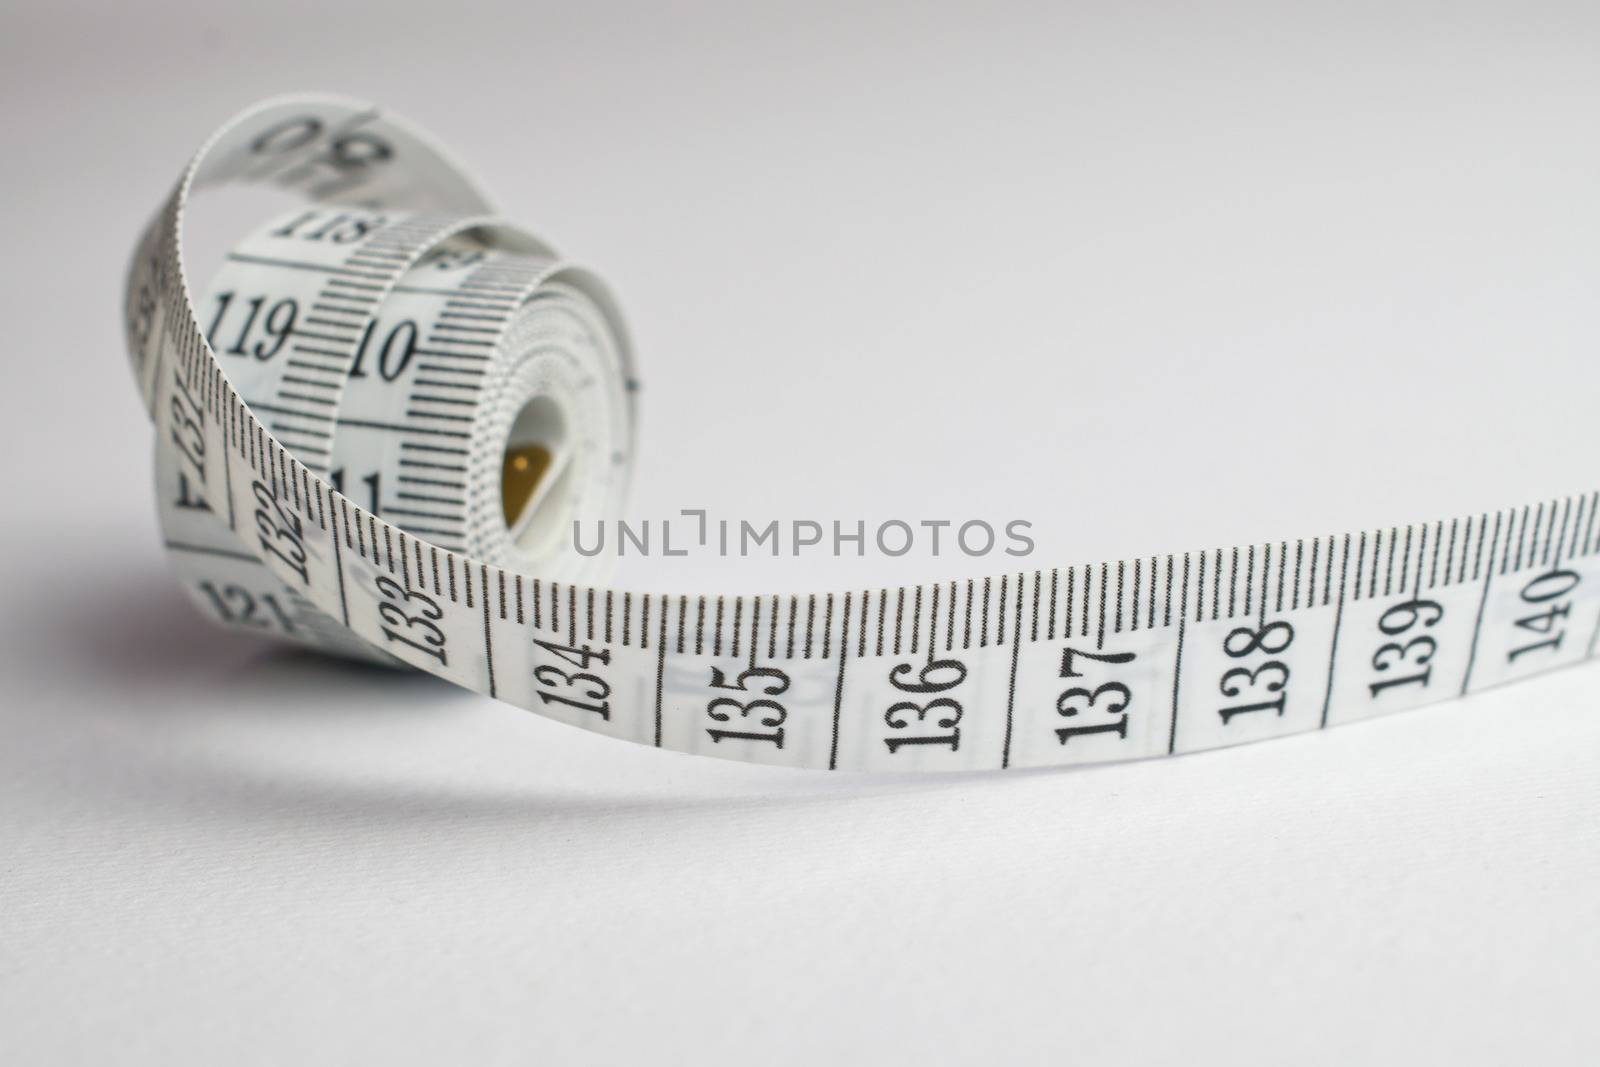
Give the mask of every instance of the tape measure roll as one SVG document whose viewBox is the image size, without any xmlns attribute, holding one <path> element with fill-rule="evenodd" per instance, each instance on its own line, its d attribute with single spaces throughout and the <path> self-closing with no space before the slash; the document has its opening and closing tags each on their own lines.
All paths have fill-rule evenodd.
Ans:
<svg viewBox="0 0 1600 1067">
<path fill-rule="evenodd" d="M 572 725 L 660 748 L 796 767 L 942 771 L 1107 761 L 1198 750 L 1311 730 L 1452 697 L 1590 658 L 1600 633 L 1599 494 L 1413 526 L 909 587 L 798 596 L 653 596 L 603 588 L 562 546 L 571 522 L 617 511 L 633 453 L 633 370 L 626 334 L 605 286 L 533 237 L 493 217 L 477 188 L 425 137 L 372 107 L 324 97 L 267 101 L 231 121 L 202 148 L 139 243 L 128 279 L 127 320 L 135 373 L 157 428 L 157 480 L 165 535 L 188 593 L 213 619 L 343 654 L 412 666 Z M 305 202 L 239 243 L 197 300 L 182 254 L 193 193 L 255 184 L 292 191 Z"/>
<path fill-rule="evenodd" d="M 619 321 L 597 279 L 558 261 L 550 247 L 502 222 L 339 207 L 295 209 L 233 247 L 199 304 L 208 314 L 207 332 L 242 398 L 312 471 L 409 532 L 457 553 L 572 581 L 593 567 L 584 558 L 562 551 L 562 521 L 610 516 L 620 504 L 631 447 L 630 373 Z M 335 654 L 398 663 L 313 607 L 295 586 L 281 584 L 237 540 L 195 486 L 181 439 L 157 439 L 157 467 L 163 532 L 190 595 L 224 625 L 286 637 Z"/>
</svg>

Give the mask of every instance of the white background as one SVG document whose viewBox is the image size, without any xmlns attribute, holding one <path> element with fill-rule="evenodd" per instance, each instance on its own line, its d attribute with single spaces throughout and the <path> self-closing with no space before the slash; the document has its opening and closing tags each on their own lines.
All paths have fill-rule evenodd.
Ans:
<svg viewBox="0 0 1600 1067">
<path fill-rule="evenodd" d="M 204 132 L 259 95 L 320 88 L 378 100 L 441 133 L 515 217 L 608 274 L 630 312 L 646 379 L 643 455 L 629 515 L 655 518 L 691 506 L 736 518 L 1028 518 L 1040 566 L 1433 518 L 1593 488 L 1600 265 L 1600 19 L 1588 4 L 841 6 L 371 3 L 296 3 L 13 6 L 0 15 L 0 103 L 5 143 L 0 578 L 0 1057 L 8 1063 L 1106 1063 L 1595 1062 L 1600 965 L 1600 668 L 1580 668 L 1451 705 L 1252 748 L 1100 769 L 912 780 L 782 773 L 619 746 L 432 682 L 277 652 L 207 628 L 168 581 L 149 493 L 149 434 L 121 355 L 121 276 L 130 242 Z M 641 561 L 619 576 L 634 589 L 820 589 L 998 571 L 1011 563 L 910 557 L 897 561 Z"/>
</svg>

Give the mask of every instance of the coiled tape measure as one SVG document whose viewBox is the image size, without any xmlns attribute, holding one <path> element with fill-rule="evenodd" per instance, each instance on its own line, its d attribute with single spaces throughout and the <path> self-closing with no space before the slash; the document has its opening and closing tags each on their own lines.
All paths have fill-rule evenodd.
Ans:
<svg viewBox="0 0 1600 1067">
<path fill-rule="evenodd" d="M 1421 525 L 909 587 L 811 595 L 651 596 L 599 587 L 564 542 L 572 521 L 602 519 L 618 510 L 634 448 L 634 368 L 625 328 L 604 283 L 522 230 L 495 218 L 475 185 L 422 134 L 371 107 L 329 97 L 265 101 L 233 120 L 204 145 L 139 243 L 128 279 L 126 313 L 133 368 L 156 426 L 161 522 L 185 590 L 216 621 L 349 656 L 409 665 L 560 721 L 633 742 L 706 755 L 806 768 L 942 771 L 1097 762 L 1193 751 L 1312 730 L 1454 697 L 1590 658 L 1600 632 L 1599 494 Z M 191 193 L 263 182 L 298 194 L 305 204 L 237 244 L 206 292 L 192 290 L 182 255 Z"/>
</svg>

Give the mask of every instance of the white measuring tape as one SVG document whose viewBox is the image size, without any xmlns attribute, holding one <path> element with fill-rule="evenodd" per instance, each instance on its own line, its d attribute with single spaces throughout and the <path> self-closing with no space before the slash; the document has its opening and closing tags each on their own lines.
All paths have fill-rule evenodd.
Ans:
<svg viewBox="0 0 1600 1067">
<path fill-rule="evenodd" d="M 318 97 L 267 101 L 233 120 L 201 148 L 138 246 L 126 290 L 129 343 L 138 380 L 155 421 L 162 525 L 186 590 L 217 621 L 349 655 L 407 664 L 566 723 L 651 746 L 794 767 L 937 771 L 1109 761 L 1197 750 L 1307 731 L 1453 697 L 1589 658 L 1600 635 L 1600 493 L 1430 524 L 910 587 L 811 595 L 717 597 L 637 594 L 597 587 L 564 542 L 573 520 L 601 519 L 618 509 L 633 451 L 633 365 L 621 319 L 604 285 L 535 238 L 489 216 L 483 195 L 436 147 L 408 126 L 365 105 Z M 190 290 L 182 254 L 191 193 L 255 183 L 297 192 L 307 203 L 238 244 L 203 295 Z"/>
</svg>

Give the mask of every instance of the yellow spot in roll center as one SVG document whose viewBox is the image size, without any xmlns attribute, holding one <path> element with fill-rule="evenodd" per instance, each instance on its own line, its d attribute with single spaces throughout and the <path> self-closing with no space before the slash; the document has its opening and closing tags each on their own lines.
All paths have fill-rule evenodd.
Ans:
<svg viewBox="0 0 1600 1067">
<path fill-rule="evenodd" d="M 502 500 L 506 527 L 514 528 L 551 465 L 552 454 L 542 444 L 508 447 L 504 459 L 502 477 Z"/>
</svg>

